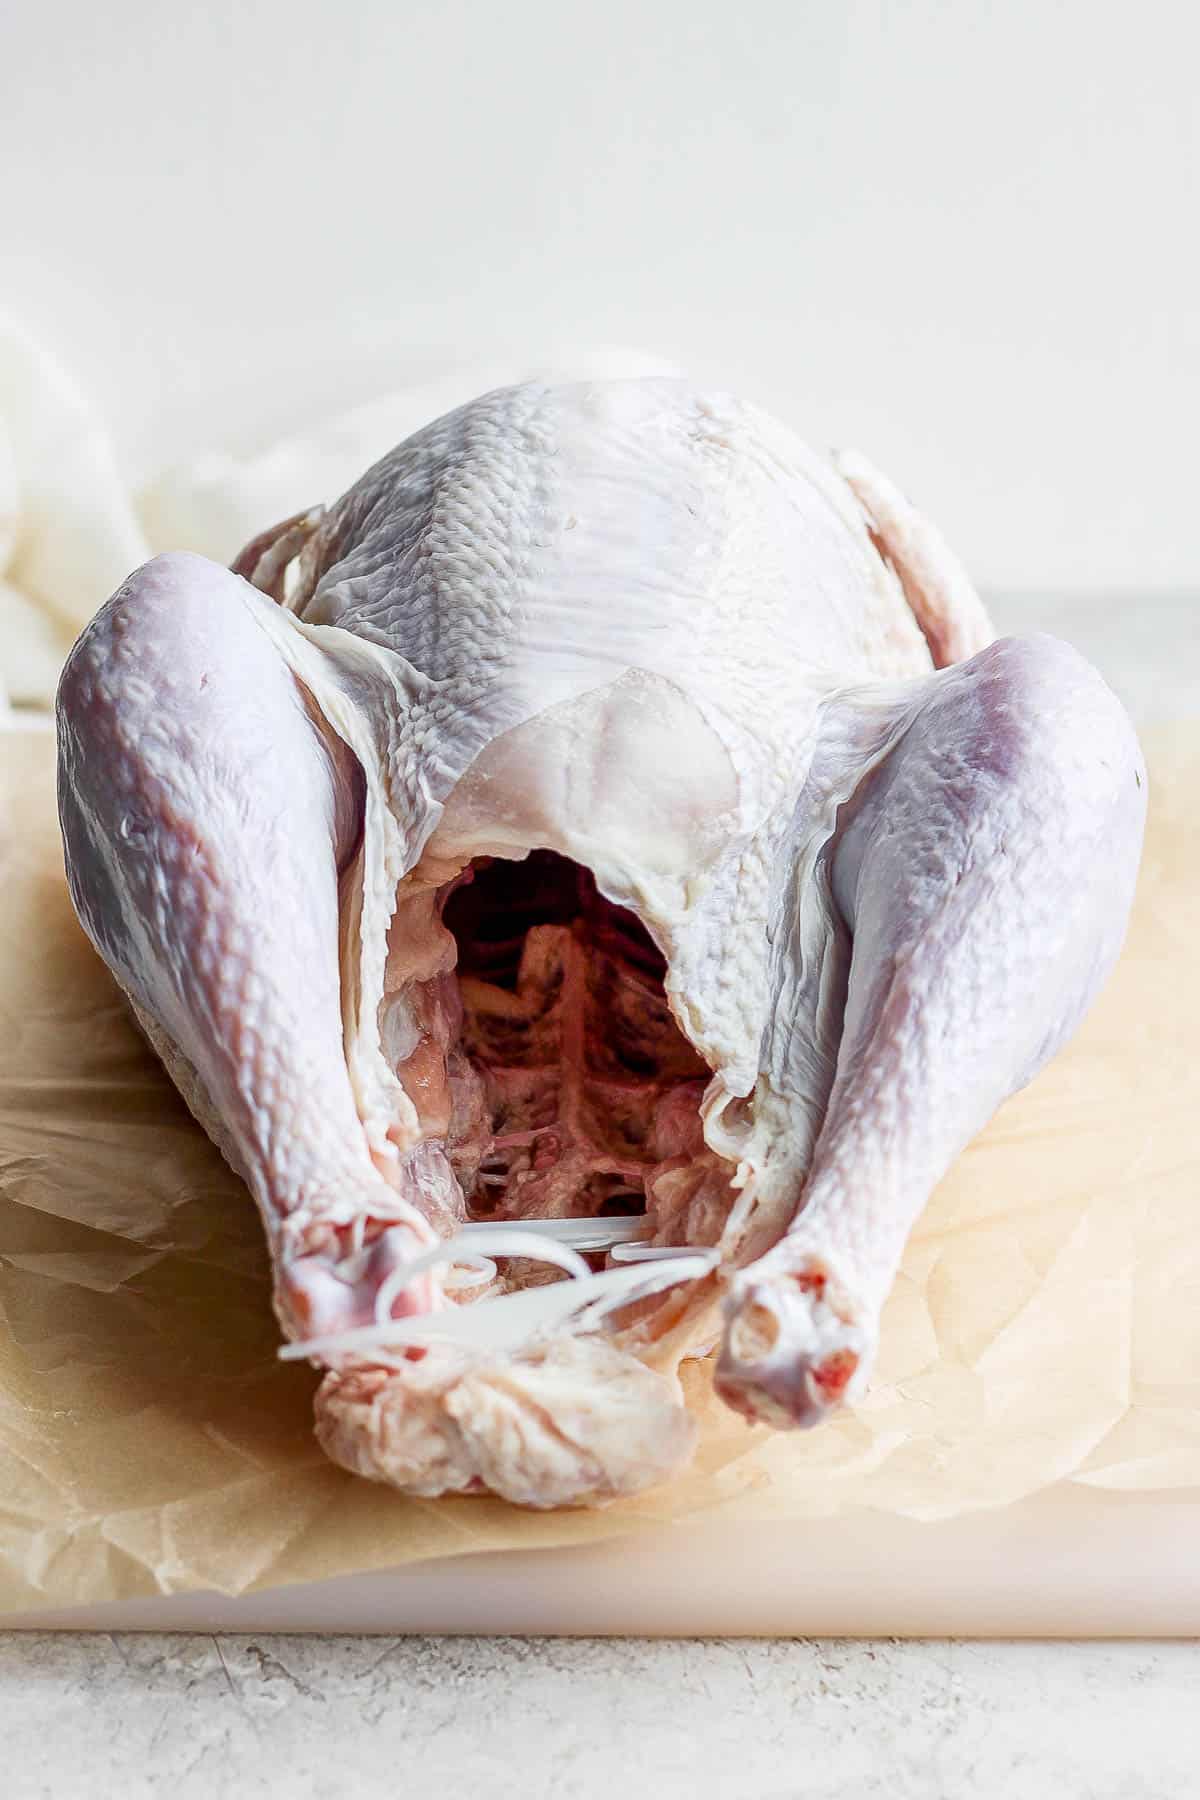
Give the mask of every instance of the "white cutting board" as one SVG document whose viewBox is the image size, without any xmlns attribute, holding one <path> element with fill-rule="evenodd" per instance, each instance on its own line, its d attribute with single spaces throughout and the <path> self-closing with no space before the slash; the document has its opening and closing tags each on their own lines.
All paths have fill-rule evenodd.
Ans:
<svg viewBox="0 0 1200 1800">
<path fill-rule="evenodd" d="M 658 1529 L 593 1547 L 469 1556 L 240 1597 L 195 1592 L 0 1620 L 16 1628 L 621 1634 L 654 1635 L 825 1635 L 1124 1636 L 1200 1635 L 1200 1494 L 1123 1495 L 1064 1485 L 1022 1503 L 928 1525 L 865 1512 L 834 1520 L 748 1526 L 712 1523 Z M 1108 597 L 1000 602 L 992 609 L 1002 630 L 1049 629 L 1069 638 L 1096 661 L 1141 722 L 1200 715 L 1200 660 L 1188 651 L 1200 632 L 1200 594 L 1130 604 Z"/>
<path fill-rule="evenodd" d="M 716 1523 L 674 1526 L 583 1548 L 467 1556 L 233 1598 L 205 1591 L 6 1618 L 5 1627 L 50 1629 L 706 1636 L 1200 1636 L 1200 1495 L 1145 1497 L 1064 1486 L 1022 1503 L 928 1525 L 865 1512 L 834 1520 L 735 1526 Z"/>
</svg>

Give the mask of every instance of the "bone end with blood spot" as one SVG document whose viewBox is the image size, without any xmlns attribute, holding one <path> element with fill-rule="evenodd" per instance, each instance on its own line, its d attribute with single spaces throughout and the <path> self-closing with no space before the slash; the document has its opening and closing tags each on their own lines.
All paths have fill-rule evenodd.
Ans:
<svg viewBox="0 0 1200 1800">
<path fill-rule="evenodd" d="M 726 1326 L 715 1378 L 716 1391 L 729 1406 L 748 1420 L 781 1429 L 809 1428 L 820 1423 L 849 1398 L 865 1378 L 872 1342 L 854 1307 L 823 1267 L 811 1262 L 796 1270 L 737 1279 L 726 1301 Z"/>
</svg>

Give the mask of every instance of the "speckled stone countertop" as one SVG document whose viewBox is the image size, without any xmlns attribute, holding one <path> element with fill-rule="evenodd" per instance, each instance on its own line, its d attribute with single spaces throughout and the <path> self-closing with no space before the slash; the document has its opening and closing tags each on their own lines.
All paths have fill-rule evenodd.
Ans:
<svg viewBox="0 0 1200 1800">
<path fill-rule="evenodd" d="M 1082 1644 L 567 1640 L 24 1634 L 0 1637 L 0 1723 L 6 1800 L 133 1800 L 159 1794 L 182 1800 L 287 1796 L 289 1800 L 362 1800 L 398 1794 L 409 1800 L 612 1800 L 729 1797 L 743 1800 L 922 1800 L 969 1795 L 978 1800 L 1185 1800 L 1200 1765 L 1200 1647 L 1181 1642 Z"/>
</svg>

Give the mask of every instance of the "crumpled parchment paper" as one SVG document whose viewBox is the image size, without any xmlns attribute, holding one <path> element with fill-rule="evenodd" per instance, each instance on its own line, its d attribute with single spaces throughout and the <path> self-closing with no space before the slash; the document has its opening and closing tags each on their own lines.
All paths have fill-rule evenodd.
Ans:
<svg viewBox="0 0 1200 1800">
<path fill-rule="evenodd" d="M 1200 816 L 1200 733 L 1189 727 L 1149 744 L 1152 791 L 1149 836 L 1132 934 L 1117 974 L 1073 1045 L 1001 1112 L 940 1188 L 916 1230 L 887 1310 L 876 1377 L 862 1407 L 809 1434 L 771 1435 L 744 1425 L 710 1397 L 706 1367 L 689 1364 L 686 1381 L 705 1430 L 694 1470 L 653 1494 L 602 1511 L 533 1515 L 487 1499 L 417 1502 L 351 1477 L 325 1462 L 310 1436 L 311 1369 L 278 1363 L 260 1228 L 248 1196 L 195 1125 L 130 1022 L 119 994 L 74 923 L 63 879 L 53 797 L 53 737 L 46 731 L 0 733 L 0 1609 L 77 1604 L 204 1587 L 236 1592 L 470 1551 L 565 1545 L 696 1518 L 811 1517 L 866 1507 L 928 1520 L 1005 1503 L 1060 1482 L 1133 1490 L 1200 1488 Z"/>
</svg>

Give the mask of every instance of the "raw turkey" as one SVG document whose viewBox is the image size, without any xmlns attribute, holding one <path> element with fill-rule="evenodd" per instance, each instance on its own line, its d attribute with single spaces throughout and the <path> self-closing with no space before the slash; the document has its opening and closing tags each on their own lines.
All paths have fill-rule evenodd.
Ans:
<svg viewBox="0 0 1200 1800">
<path fill-rule="evenodd" d="M 1133 731 L 1111 691 L 1070 647 L 1049 637 L 996 640 L 970 582 L 933 528 L 859 456 L 818 456 L 757 408 L 670 378 L 522 385 L 492 392 L 426 427 L 367 472 L 342 499 L 263 533 L 230 570 L 190 554 L 160 555 L 130 577 L 79 638 L 59 686 L 60 808 L 71 892 L 80 918 L 191 1108 L 251 1188 L 268 1235 L 278 1317 L 291 1350 L 326 1370 L 315 1402 L 320 1442 L 345 1467 L 420 1495 L 489 1490 L 533 1507 L 601 1502 L 662 1480 L 689 1458 L 695 1433 L 677 1381 L 680 1359 L 717 1347 L 716 1389 L 747 1420 L 809 1427 L 862 1392 L 903 1243 L 931 1190 L 970 1137 L 1071 1035 L 1116 959 L 1131 902 L 1144 820 L 1145 775 Z"/>
</svg>

